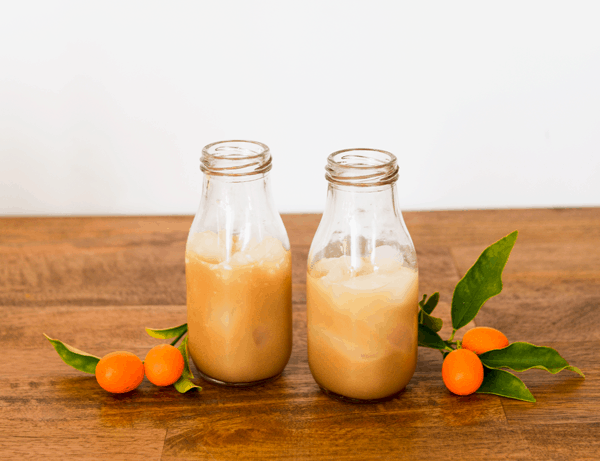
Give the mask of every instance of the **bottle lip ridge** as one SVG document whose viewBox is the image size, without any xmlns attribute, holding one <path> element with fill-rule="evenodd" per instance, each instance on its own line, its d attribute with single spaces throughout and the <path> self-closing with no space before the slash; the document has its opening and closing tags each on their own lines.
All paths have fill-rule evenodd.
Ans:
<svg viewBox="0 0 600 461">
<path fill-rule="evenodd" d="M 261 142 L 245 140 L 229 140 L 214 142 L 205 146 L 202 150 L 202 155 L 200 161 L 200 168 L 203 173 L 210 175 L 239 177 L 244 176 L 263 174 L 271 170 L 272 166 L 272 160 L 269 147 Z"/>
<path fill-rule="evenodd" d="M 325 177 L 330 183 L 339 185 L 365 187 L 380 186 L 392 184 L 398 179 L 398 171 L 397 158 L 390 152 L 378 149 L 366 148 L 353 148 L 336 151 L 327 157 L 326 173 Z"/>
</svg>

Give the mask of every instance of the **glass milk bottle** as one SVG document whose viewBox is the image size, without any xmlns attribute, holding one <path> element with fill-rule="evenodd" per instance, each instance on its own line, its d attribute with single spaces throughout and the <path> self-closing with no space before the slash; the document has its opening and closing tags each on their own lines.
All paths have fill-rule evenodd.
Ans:
<svg viewBox="0 0 600 461">
<path fill-rule="evenodd" d="M 365 401 L 389 398 L 403 389 L 412 377 L 416 367 L 418 343 L 418 272 L 415 249 L 404 223 L 397 201 L 398 168 L 395 156 L 388 152 L 372 149 L 350 149 L 333 153 L 327 158 L 326 177 L 329 183 L 325 211 L 310 248 L 308 259 L 307 291 L 308 360 L 312 375 L 324 392 L 334 397 L 358 401 Z"/>
<path fill-rule="evenodd" d="M 289 241 L 282 221 L 273 204 L 269 175 L 272 165 L 271 155 L 267 146 L 261 143 L 248 141 L 224 141 L 208 145 L 202 150 L 201 167 L 204 177 L 201 201 L 190 230 L 186 248 L 187 311 L 189 334 L 189 352 L 202 377 L 211 383 L 234 386 L 249 386 L 266 382 L 279 376 L 289 360 L 292 346 L 291 254 Z"/>
</svg>

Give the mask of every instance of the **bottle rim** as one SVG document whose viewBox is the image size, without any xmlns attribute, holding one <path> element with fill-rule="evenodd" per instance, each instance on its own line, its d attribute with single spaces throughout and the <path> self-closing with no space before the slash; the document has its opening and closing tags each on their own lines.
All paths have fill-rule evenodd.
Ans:
<svg viewBox="0 0 600 461">
<path fill-rule="evenodd" d="M 272 160 L 269 147 L 261 142 L 245 140 L 228 140 L 214 142 L 205 146 L 202 150 L 202 155 L 200 161 L 200 168 L 203 173 L 210 175 L 239 177 L 263 174 L 271 170 L 272 166 Z"/>
<path fill-rule="evenodd" d="M 391 153 L 384 150 L 368 148 L 351 148 L 337 151 L 329 155 L 327 159 L 326 172 L 325 178 L 331 183 L 338 185 L 363 187 L 382 186 L 392 184 L 396 182 L 398 178 L 398 171 L 397 158 Z"/>
</svg>

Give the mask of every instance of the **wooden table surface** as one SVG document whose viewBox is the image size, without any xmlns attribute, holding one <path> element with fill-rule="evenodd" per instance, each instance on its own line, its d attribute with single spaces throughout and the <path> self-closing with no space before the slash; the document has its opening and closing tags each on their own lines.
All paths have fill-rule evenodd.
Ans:
<svg viewBox="0 0 600 461">
<path fill-rule="evenodd" d="M 500 328 L 510 339 L 555 347 L 569 362 L 585 371 L 585 380 L 566 370 L 555 376 L 538 369 L 519 374 L 535 396 L 538 403 L 526 403 L 490 395 L 454 396 L 442 385 L 440 352 L 420 348 L 417 371 L 405 391 L 393 400 L 379 404 L 360 405 L 337 402 L 320 393 L 307 366 L 305 292 L 307 251 L 320 219 L 318 215 L 284 215 L 293 250 L 294 345 L 292 356 L 281 378 L 265 387 L 246 389 L 220 388 L 198 380 L 205 390 L 181 395 L 172 388 L 157 388 L 145 380 L 135 392 L 114 396 L 103 391 L 92 377 L 64 365 L 42 332 L 99 356 L 115 350 L 128 350 L 144 357 L 150 347 L 161 342 L 146 335 L 143 327 L 161 328 L 186 322 L 184 248 L 192 217 L 7 218 L 0 218 L 0 459 L 186 460 L 191 459 L 337 459 L 600 460 L 600 208 L 577 209 L 414 212 L 404 214 L 418 253 L 421 293 L 441 292 L 441 301 L 437 311 L 448 324 L 452 288 L 486 246 L 516 229 L 521 232 L 504 273 L 504 292 L 484 305 L 474 324 Z"/>
</svg>

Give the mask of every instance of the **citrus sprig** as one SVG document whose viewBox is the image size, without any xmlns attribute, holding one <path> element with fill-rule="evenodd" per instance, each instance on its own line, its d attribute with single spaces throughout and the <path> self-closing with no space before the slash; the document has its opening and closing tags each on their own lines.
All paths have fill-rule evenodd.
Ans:
<svg viewBox="0 0 600 461">
<path fill-rule="evenodd" d="M 438 333 L 443 325 L 443 320 L 432 315 L 439 300 L 439 293 L 435 293 L 428 298 L 425 294 L 419 304 L 418 345 L 439 350 L 445 359 L 452 352 L 463 347 L 462 341 L 454 340 L 456 332 L 474 320 L 479 311 L 486 301 L 500 293 L 503 287 L 501 276 L 517 238 L 518 231 L 514 231 L 485 249 L 473 265 L 455 287 L 451 305 L 452 332 L 450 338 L 444 341 Z M 521 372 L 533 368 L 543 369 L 551 373 L 557 373 L 563 370 L 570 370 L 584 377 L 583 373 L 577 368 L 572 366 L 554 349 L 522 342 L 515 342 L 505 347 L 497 349 L 493 346 L 479 355 L 478 360 L 483 365 L 484 375 L 478 377 L 476 393 L 487 393 L 535 403 L 535 398 L 520 379 L 502 368 L 507 368 L 517 372 Z M 445 370 L 445 384 L 448 376 L 449 372 Z"/>
<path fill-rule="evenodd" d="M 178 392 L 185 393 L 193 389 L 203 390 L 191 381 L 194 377 L 190 370 L 187 346 L 187 335 L 188 328 L 186 323 L 179 326 L 162 329 L 144 329 L 152 338 L 165 339 L 175 338 L 169 346 L 165 344 L 154 347 L 150 352 L 153 358 L 147 357 L 147 362 L 142 366 L 141 379 L 135 381 L 133 387 L 121 387 L 126 390 L 118 390 L 121 383 L 117 383 L 115 387 L 104 385 L 102 378 L 99 374 L 99 363 L 103 370 L 109 367 L 123 371 L 123 376 L 132 375 L 124 368 L 128 367 L 126 359 L 128 355 L 133 355 L 126 352 L 115 352 L 101 358 L 83 351 L 44 334 L 64 362 L 68 365 L 80 371 L 91 374 L 95 374 L 98 381 L 102 387 L 110 391 L 119 393 L 132 390 L 140 384 L 144 376 L 143 368 L 152 362 L 152 371 L 158 366 L 158 373 L 163 376 L 170 373 L 173 380 L 164 382 L 150 375 L 157 374 L 157 370 L 150 374 L 150 369 L 146 369 L 146 375 L 152 383 L 159 385 L 173 385 Z M 176 351 L 173 346 L 182 338 L 184 339 Z M 183 357 L 183 367 L 180 365 L 174 366 L 175 362 L 180 361 Z M 182 357 L 177 358 L 178 350 Z M 111 362 L 106 365 L 108 359 Z M 114 373 L 112 373 L 114 382 Z"/>
</svg>

